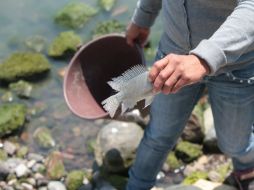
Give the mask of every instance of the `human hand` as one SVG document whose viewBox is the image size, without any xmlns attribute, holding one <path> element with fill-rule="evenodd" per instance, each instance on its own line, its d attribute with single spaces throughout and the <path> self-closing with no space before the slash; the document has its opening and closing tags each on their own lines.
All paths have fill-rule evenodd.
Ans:
<svg viewBox="0 0 254 190">
<path fill-rule="evenodd" d="M 162 91 L 163 94 L 175 93 L 185 86 L 195 83 L 199 81 L 206 75 L 210 73 L 210 69 L 206 62 L 198 57 L 194 55 L 184 55 L 170 54 L 162 59 L 157 61 L 152 67 L 149 73 L 149 79 L 153 84 L 154 88 L 154 92 L 158 92 Z"/>
<path fill-rule="evenodd" d="M 149 35 L 150 31 L 150 30 L 151 29 L 147 28 L 140 27 L 135 24 L 131 22 L 128 26 L 127 28 L 126 35 L 127 43 L 132 46 L 136 43 L 135 42 L 139 43 L 143 48 L 145 44 Z"/>
</svg>

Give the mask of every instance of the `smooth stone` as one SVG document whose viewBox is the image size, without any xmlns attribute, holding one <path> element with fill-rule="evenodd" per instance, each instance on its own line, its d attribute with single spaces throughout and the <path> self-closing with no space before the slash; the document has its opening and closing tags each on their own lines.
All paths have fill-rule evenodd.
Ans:
<svg viewBox="0 0 254 190">
<path fill-rule="evenodd" d="M 50 183 L 49 181 L 47 188 L 48 186 L 48 190 L 66 190 L 66 188 L 63 183 L 62 183 L 58 181 L 51 181 Z"/>
<path fill-rule="evenodd" d="M 12 155 L 16 152 L 17 148 L 14 143 L 13 143 L 9 141 L 5 141 L 3 145 L 4 146 L 4 150 L 10 155 Z"/>
<path fill-rule="evenodd" d="M 33 190 L 33 186 L 31 184 L 25 183 L 21 183 L 21 186 L 24 187 L 25 190 Z"/>
<path fill-rule="evenodd" d="M 34 153 L 29 153 L 27 157 L 29 161 L 30 160 L 36 160 L 36 162 L 43 162 L 44 161 L 44 157 L 41 155 Z"/>
<path fill-rule="evenodd" d="M 18 176 L 16 177 L 20 177 L 27 176 L 30 172 L 30 171 L 26 165 L 22 164 L 21 164 L 17 166 L 15 170 L 16 175 Z"/>
</svg>

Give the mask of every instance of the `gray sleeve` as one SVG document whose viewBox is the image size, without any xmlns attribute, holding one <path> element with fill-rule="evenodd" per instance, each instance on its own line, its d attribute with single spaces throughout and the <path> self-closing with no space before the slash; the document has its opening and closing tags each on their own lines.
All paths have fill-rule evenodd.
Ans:
<svg viewBox="0 0 254 190">
<path fill-rule="evenodd" d="M 143 27 L 148 28 L 152 26 L 161 8 L 162 3 L 161 0 L 138 0 L 136 8 L 132 18 L 132 22 L 141 27 Z"/>
<path fill-rule="evenodd" d="M 194 54 L 198 56 L 206 61 L 210 67 L 211 71 L 211 75 L 215 74 L 221 67 L 234 63 L 241 55 L 245 53 L 249 46 L 254 43 L 254 0 L 239 0 L 238 4 L 234 10 L 224 23 L 220 27 L 209 39 L 202 40 L 196 48 L 190 51 L 190 54 Z"/>
</svg>

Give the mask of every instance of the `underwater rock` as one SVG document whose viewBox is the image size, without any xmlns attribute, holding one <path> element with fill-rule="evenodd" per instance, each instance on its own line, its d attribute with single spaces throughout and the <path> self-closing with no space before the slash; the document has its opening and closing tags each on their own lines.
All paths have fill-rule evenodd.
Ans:
<svg viewBox="0 0 254 190">
<path fill-rule="evenodd" d="M 25 122 L 26 110 L 25 106 L 20 104 L 8 104 L 0 106 L 0 137 L 10 134 L 19 128 L 23 126 L 24 122 Z"/>
<path fill-rule="evenodd" d="M 73 52 L 77 50 L 78 44 L 79 46 L 82 42 L 81 38 L 76 34 L 72 31 L 66 31 L 68 32 L 63 32 L 58 35 L 53 41 L 50 45 L 48 51 L 48 55 L 54 57 L 59 57 L 63 56 L 65 52 L 69 51 L 73 51 Z"/>
<path fill-rule="evenodd" d="M 45 162 L 45 165 L 47 169 L 47 175 L 50 179 L 57 180 L 64 176 L 65 174 L 65 168 L 63 162 L 63 158 L 62 160 L 61 153 L 59 152 L 55 151 L 51 153 L 50 154 L 47 158 Z"/>
<path fill-rule="evenodd" d="M 99 22 L 96 27 L 93 31 L 93 38 L 95 38 L 106 34 L 113 33 L 120 33 L 124 31 L 125 27 L 125 25 L 121 24 L 119 21 L 115 20 L 108 20 L 110 21 Z"/>
<path fill-rule="evenodd" d="M 15 81 L 22 78 L 25 78 L 40 74 L 50 70 L 50 65 L 48 61 L 45 56 L 39 53 L 23 52 L 18 52 L 14 53 L 0 64 L 0 80 L 6 81 L 8 82 Z"/>
<path fill-rule="evenodd" d="M 74 170 L 76 171 L 71 171 L 67 176 L 66 181 L 65 181 L 67 189 L 70 190 L 76 190 L 80 188 L 78 187 L 81 187 L 83 183 L 83 180 L 86 175 L 87 174 L 83 171 L 79 170 Z"/>
<path fill-rule="evenodd" d="M 9 84 L 9 86 L 10 90 L 16 93 L 19 97 L 24 98 L 30 98 L 31 96 L 31 95 L 33 88 L 32 84 L 30 84 L 30 83 L 23 80 L 22 80 L 18 81 L 19 82 Z"/>
<path fill-rule="evenodd" d="M 66 190 L 66 188 L 63 183 L 62 183 L 58 181 L 52 181 L 48 183 L 47 189 L 50 190 Z"/>
<path fill-rule="evenodd" d="M 42 148 L 50 148 L 54 147 L 56 143 L 55 142 L 51 134 L 50 130 L 44 127 L 39 127 L 41 128 L 37 128 L 33 134 L 33 137 L 37 144 Z"/>
<path fill-rule="evenodd" d="M 106 11 L 110 11 L 112 9 L 116 2 L 116 0 L 99 0 L 99 3 L 102 8 Z"/>
<path fill-rule="evenodd" d="M 106 171 L 111 172 L 117 172 L 126 171 L 131 164 L 132 164 L 135 157 L 136 150 L 141 139 L 143 135 L 143 131 L 140 126 L 135 123 L 127 122 L 113 121 L 102 128 L 99 132 L 96 140 L 95 151 L 95 156 L 96 160 L 99 165 L 103 165 Z"/>
<path fill-rule="evenodd" d="M 97 10 L 89 5 L 84 3 L 68 3 L 63 9 L 58 12 L 55 18 L 55 22 L 60 25 L 74 29 L 83 27 L 90 19 L 92 17 L 97 14 L 98 10 Z"/>
<path fill-rule="evenodd" d="M 29 150 L 27 146 L 23 146 L 19 148 L 16 154 L 18 158 L 23 158 L 27 155 Z"/>
<path fill-rule="evenodd" d="M 41 52 L 46 48 L 46 44 L 47 40 L 43 37 L 38 35 L 34 36 L 33 36 L 25 40 L 25 42 L 24 42 L 26 46 L 29 50 L 31 50 L 35 52 Z"/>
<path fill-rule="evenodd" d="M 186 163 L 189 163 L 193 161 L 199 157 L 203 154 L 202 150 L 202 146 L 197 144 L 192 143 L 185 141 L 180 141 L 176 146 L 175 153 L 176 151 L 176 156 L 182 160 Z"/>
<path fill-rule="evenodd" d="M 8 156 L 5 150 L 1 149 L 0 150 L 0 161 L 4 161 L 7 160 Z"/>
<path fill-rule="evenodd" d="M 4 102 L 12 102 L 14 98 L 14 96 L 12 92 L 8 91 L 6 92 L 2 95 L 1 100 Z"/>
</svg>

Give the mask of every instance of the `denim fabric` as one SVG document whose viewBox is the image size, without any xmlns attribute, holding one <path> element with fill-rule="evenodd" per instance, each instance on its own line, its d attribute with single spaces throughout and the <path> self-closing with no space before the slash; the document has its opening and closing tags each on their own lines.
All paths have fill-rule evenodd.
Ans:
<svg viewBox="0 0 254 190">
<path fill-rule="evenodd" d="M 219 146 L 224 153 L 233 158 L 233 163 L 236 170 L 242 170 L 254 168 L 254 139 L 252 126 L 254 122 L 254 78 L 254 67 L 214 76 L 206 76 L 203 81 L 199 83 L 185 87 L 175 94 L 166 95 L 160 94 L 156 96 L 154 101 L 151 106 L 151 119 L 149 124 L 145 130 L 145 133 L 137 152 L 137 156 L 134 164 L 129 172 L 129 181 L 127 186 L 127 190 L 149 190 L 155 183 L 157 173 L 159 172 L 169 152 L 176 143 L 177 140 L 184 128 L 194 106 L 200 97 L 205 87 L 207 87 L 214 118 L 216 132 Z M 157 59 L 161 59 L 164 55 L 159 51 L 157 55 Z"/>
<path fill-rule="evenodd" d="M 164 53 L 194 54 L 204 59 L 210 67 L 211 75 L 215 75 L 241 68 L 242 66 L 252 64 L 254 63 L 254 0 L 139 0 L 131 21 L 140 26 L 149 28 L 154 22 L 161 8 L 163 15 L 163 34 L 160 43 L 160 48 Z"/>
</svg>

